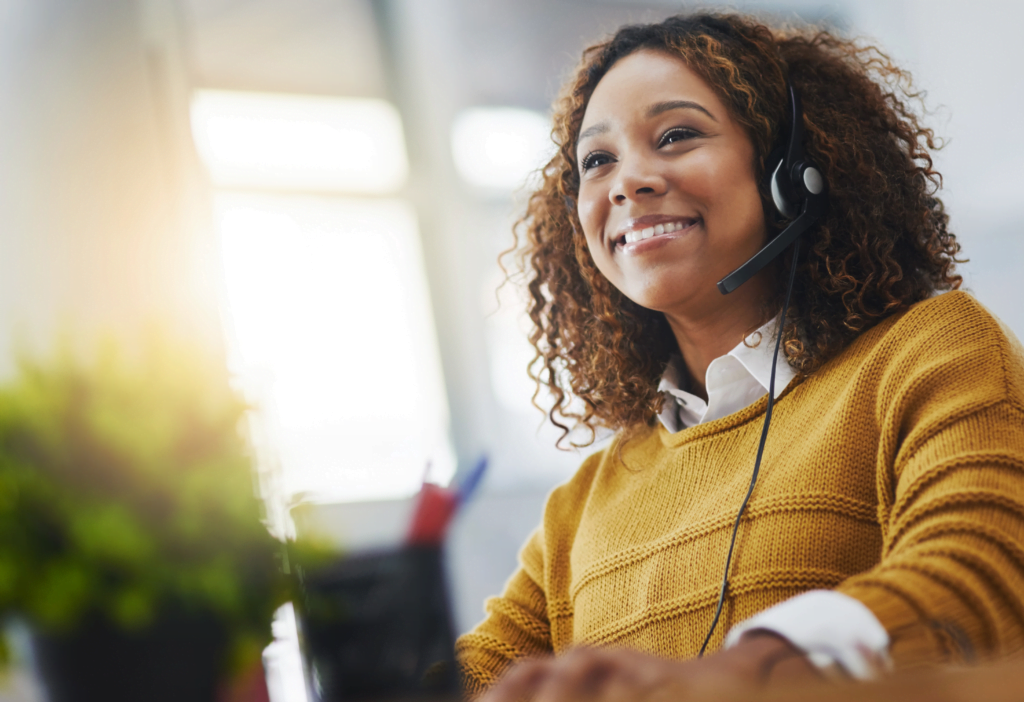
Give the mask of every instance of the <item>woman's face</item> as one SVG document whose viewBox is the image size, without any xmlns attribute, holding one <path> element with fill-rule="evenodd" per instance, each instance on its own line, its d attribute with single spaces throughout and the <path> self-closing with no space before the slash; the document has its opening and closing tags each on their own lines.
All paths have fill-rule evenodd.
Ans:
<svg viewBox="0 0 1024 702">
<path fill-rule="evenodd" d="M 710 315 L 740 302 L 765 284 L 765 277 L 747 282 L 745 294 L 720 295 L 715 283 L 744 262 L 765 243 L 766 229 L 754 169 L 754 148 L 744 129 L 734 121 L 713 90 L 680 59 L 659 51 L 641 50 L 618 61 L 599 82 L 586 109 L 577 148 L 580 177 L 578 212 L 590 251 L 599 270 L 627 297 L 646 308 L 692 317 Z"/>
</svg>

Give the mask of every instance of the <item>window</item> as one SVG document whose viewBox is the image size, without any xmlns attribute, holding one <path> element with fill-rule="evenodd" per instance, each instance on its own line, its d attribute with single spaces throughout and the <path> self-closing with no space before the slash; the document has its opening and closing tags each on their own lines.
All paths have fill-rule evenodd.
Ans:
<svg viewBox="0 0 1024 702">
<path fill-rule="evenodd" d="M 215 186 L 215 214 L 223 266 L 223 302 L 231 368 L 256 410 L 265 497 L 282 512 L 297 497 L 318 501 L 347 501 L 407 496 L 418 489 L 429 461 L 432 479 L 445 482 L 455 470 L 448 434 L 448 414 L 415 214 L 409 202 L 395 196 L 406 176 L 407 168 L 399 118 L 395 109 L 383 101 L 203 91 L 194 96 L 192 115 L 195 140 Z"/>
</svg>

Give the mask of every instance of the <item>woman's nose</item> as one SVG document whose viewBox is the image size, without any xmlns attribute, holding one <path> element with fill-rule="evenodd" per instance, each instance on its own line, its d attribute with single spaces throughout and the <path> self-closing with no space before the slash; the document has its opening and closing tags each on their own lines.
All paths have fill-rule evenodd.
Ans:
<svg viewBox="0 0 1024 702">
<path fill-rule="evenodd" d="M 632 200 L 633 201 L 663 194 L 666 189 L 667 181 L 647 159 L 637 159 L 627 162 L 620 162 L 618 177 L 609 193 L 613 202 L 620 205 Z"/>
</svg>

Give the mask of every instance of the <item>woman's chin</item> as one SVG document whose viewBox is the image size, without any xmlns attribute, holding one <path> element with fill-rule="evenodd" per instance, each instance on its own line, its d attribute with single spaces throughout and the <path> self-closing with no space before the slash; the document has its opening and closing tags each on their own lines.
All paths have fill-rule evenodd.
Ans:
<svg viewBox="0 0 1024 702">
<path fill-rule="evenodd" d="M 682 294 L 674 291 L 656 290 L 647 290 L 645 291 L 638 291 L 633 294 L 626 293 L 627 297 L 640 306 L 650 310 L 667 314 L 691 314 L 698 313 L 712 305 L 713 300 L 708 300 L 705 295 L 700 295 L 692 290 Z M 717 289 L 712 288 L 716 294 Z"/>
</svg>

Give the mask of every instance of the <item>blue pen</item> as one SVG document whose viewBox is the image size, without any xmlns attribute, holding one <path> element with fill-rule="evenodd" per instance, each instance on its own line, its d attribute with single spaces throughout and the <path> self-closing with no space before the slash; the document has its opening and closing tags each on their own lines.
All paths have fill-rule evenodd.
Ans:
<svg viewBox="0 0 1024 702">
<path fill-rule="evenodd" d="M 472 495 L 476 490 L 488 466 L 488 460 L 485 454 L 477 462 L 468 474 L 459 483 L 457 487 L 457 501 L 461 504 L 465 503 Z"/>
</svg>

